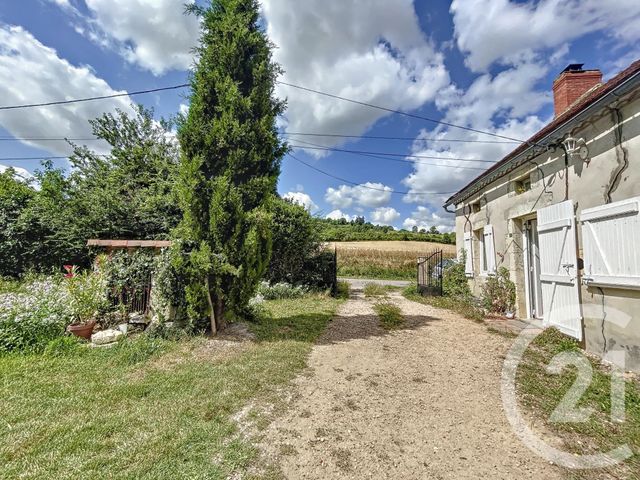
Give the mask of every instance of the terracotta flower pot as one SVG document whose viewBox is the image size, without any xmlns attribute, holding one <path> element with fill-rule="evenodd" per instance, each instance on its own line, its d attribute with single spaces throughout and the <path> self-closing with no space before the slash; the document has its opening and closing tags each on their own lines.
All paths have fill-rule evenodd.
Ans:
<svg viewBox="0 0 640 480">
<path fill-rule="evenodd" d="M 91 321 L 81 324 L 70 325 L 67 327 L 67 331 L 77 336 L 85 339 L 90 340 L 96 321 L 92 320 Z"/>
</svg>

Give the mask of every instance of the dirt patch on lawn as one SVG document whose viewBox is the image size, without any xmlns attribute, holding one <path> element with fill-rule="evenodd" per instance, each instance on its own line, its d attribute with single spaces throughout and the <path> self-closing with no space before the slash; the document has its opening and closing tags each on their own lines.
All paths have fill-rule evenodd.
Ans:
<svg viewBox="0 0 640 480">
<path fill-rule="evenodd" d="M 405 326 L 390 333 L 382 329 L 372 309 L 372 300 L 365 299 L 361 292 L 355 292 L 355 297 L 345 303 L 310 355 L 308 371 L 296 379 L 293 388 L 277 409 L 280 413 L 263 424 L 254 440 L 258 443 L 267 462 L 276 466 L 285 478 L 399 478 L 432 479 L 449 478 L 534 478 L 545 479 L 562 478 L 562 471 L 531 453 L 513 433 L 502 410 L 499 382 L 503 357 L 508 347 L 508 339 L 487 332 L 484 326 L 471 322 L 452 313 L 406 300 L 395 293 L 390 294 L 390 300 L 400 306 L 405 316 Z M 257 434 L 249 415 L 237 416 L 242 431 L 249 435 Z"/>
</svg>

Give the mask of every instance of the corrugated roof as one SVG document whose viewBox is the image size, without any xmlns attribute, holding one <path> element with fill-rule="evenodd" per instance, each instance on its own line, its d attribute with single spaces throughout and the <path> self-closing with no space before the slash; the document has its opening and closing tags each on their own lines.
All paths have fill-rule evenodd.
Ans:
<svg viewBox="0 0 640 480">
<path fill-rule="evenodd" d="M 448 199 L 444 206 L 452 205 L 455 198 L 481 180 L 489 176 L 495 171 L 513 159 L 526 150 L 533 144 L 537 143 L 564 123 L 570 120 L 587 108 L 592 104 L 612 91 L 621 84 L 632 76 L 640 71 L 640 60 L 637 60 L 628 67 L 616 75 L 605 83 L 593 88 L 588 91 L 566 110 L 552 121 L 498 162 L 485 171 Z"/>
</svg>

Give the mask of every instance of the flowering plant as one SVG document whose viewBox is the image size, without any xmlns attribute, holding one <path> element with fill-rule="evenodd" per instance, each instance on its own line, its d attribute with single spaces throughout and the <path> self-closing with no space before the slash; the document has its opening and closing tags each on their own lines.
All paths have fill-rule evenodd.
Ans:
<svg viewBox="0 0 640 480">
<path fill-rule="evenodd" d="M 0 294 L 0 352 L 5 352 L 17 350 L 28 351 L 39 351 L 51 340 L 64 334 L 65 328 L 72 320 L 72 315 L 68 307 L 69 301 L 68 293 L 62 282 L 53 277 L 30 282 L 18 292 Z"/>
</svg>

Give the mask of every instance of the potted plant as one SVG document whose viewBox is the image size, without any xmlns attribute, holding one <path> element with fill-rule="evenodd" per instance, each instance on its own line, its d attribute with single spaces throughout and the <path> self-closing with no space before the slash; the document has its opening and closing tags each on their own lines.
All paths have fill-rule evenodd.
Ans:
<svg viewBox="0 0 640 480">
<path fill-rule="evenodd" d="M 102 276 L 99 272 L 88 272 L 78 273 L 76 266 L 64 265 L 66 271 L 65 280 L 69 297 L 73 320 L 71 324 L 67 327 L 67 331 L 79 337 L 89 340 L 91 336 L 96 323 L 96 317 L 99 310 L 103 305 L 105 301 L 105 291 L 104 282 Z"/>
</svg>

